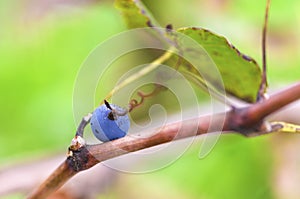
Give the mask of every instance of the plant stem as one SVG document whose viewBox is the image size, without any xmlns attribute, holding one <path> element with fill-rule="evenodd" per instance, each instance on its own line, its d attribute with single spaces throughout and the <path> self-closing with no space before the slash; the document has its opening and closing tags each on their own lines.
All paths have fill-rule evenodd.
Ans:
<svg viewBox="0 0 300 199">
<path fill-rule="evenodd" d="M 125 86 L 133 82 L 143 76 L 147 74 L 155 69 L 161 64 L 170 58 L 174 53 L 173 51 L 177 48 L 173 47 L 171 47 L 170 49 L 161 56 L 152 62 L 147 66 L 142 69 L 133 75 L 127 78 L 119 84 L 116 86 L 114 88 L 105 98 L 105 100 L 107 100 L 112 97 L 112 95 L 118 91 Z"/>
<path fill-rule="evenodd" d="M 256 130 L 256 125 L 261 124 L 265 117 L 271 114 L 292 102 L 300 99 L 300 82 L 292 86 L 271 96 L 270 99 L 254 104 L 244 108 L 230 110 L 226 112 L 213 115 L 208 115 L 184 121 L 180 121 L 166 125 L 156 132 L 151 136 L 144 138 L 139 138 L 127 136 L 116 140 L 100 144 L 94 145 L 83 146 L 81 150 L 75 151 L 76 157 L 72 163 L 68 162 L 69 158 L 56 169 L 53 173 L 28 199 L 45 198 L 64 184 L 69 179 L 77 173 L 83 170 L 88 169 L 100 162 L 129 153 L 176 140 L 196 136 L 221 130 L 217 128 L 221 122 L 225 119 L 225 122 L 221 129 L 223 133 L 235 131 L 245 135 L 243 131 Z M 265 132 L 257 132 L 257 135 L 265 134 Z"/>
<path fill-rule="evenodd" d="M 294 85 L 279 92 L 275 94 L 267 100 L 257 103 L 250 108 L 248 114 L 251 115 L 256 118 L 264 118 L 270 114 L 280 109 L 284 106 L 293 102 L 299 99 L 300 97 L 300 82 Z"/>
<path fill-rule="evenodd" d="M 36 199 L 45 198 L 49 196 L 50 194 L 54 192 L 59 188 L 67 181 L 76 174 L 76 172 L 70 168 L 66 161 L 64 161 L 45 181 L 39 186 L 33 194 L 28 197 L 28 199 Z"/>
<path fill-rule="evenodd" d="M 266 41 L 267 33 L 268 17 L 269 13 L 270 3 L 271 0 L 267 0 L 265 14 L 263 30 L 262 35 L 262 79 L 258 95 L 258 97 L 257 101 L 260 101 L 264 99 L 264 95 L 266 91 L 268 83 L 267 82 L 267 78 L 266 76 L 267 72 L 267 68 L 266 51 Z"/>
</svg>

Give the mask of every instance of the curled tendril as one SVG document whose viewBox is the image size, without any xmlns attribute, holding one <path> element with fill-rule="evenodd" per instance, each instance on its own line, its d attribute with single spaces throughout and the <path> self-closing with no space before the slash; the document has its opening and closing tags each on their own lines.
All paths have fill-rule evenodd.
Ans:
<svg viewBox="0 0 300 199">
<path fill-rule="evenodd" d="M 139 101 L 135 99 L 131 99 L 128 106 L 128 109 L 119 110 L 119 109 L 112 108 L 108 101 L 104 99 L 104 103 L 108 109 L 112 110 L 111 111 L 108 115 L 108 118 L 112 120 L 115 120 L 117 116 L 123 116 L 130 112 L 134 109 L 142 105 L 145 100 L 145 98 L 147 98 L 155 95 L 163 89 L 165 89 L 166 88 L 159 84 L 154 84 L 155 88 L 149 93 L 145 93 L 141 91 L 138 91 L 137 94 L 140 98 L 140 101 Z"/>
<path fill-rule="evenodd" d="M 129 108 L 128 112 L 130 112 L 134 109 L 142 105 L 145 100 L 145 98 L 147 98 L 155 95 L 163 89 L 165 88 L 162 85 L 158 84 L 154 84 L 155 88 L 149 93 L 143 93 L 142 91 L 138 91 L 137 94 L 140 98 L 140 101 L 138 101 L 135 99 L 130 100 L 129 104 Z"/>
</svg>

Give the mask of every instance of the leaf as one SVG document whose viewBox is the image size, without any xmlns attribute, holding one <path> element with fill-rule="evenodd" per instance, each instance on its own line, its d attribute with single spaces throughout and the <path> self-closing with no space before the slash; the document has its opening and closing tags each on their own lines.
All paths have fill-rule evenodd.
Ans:
<svg viewBox="0 0 300 199">
<path fill-rule="evenodd" d="M 289 123 L 278 121 L 280 122 L 276 121 L 272 121 L 274 122 L 270 122 L 271 130 L 272 132 L 276 132 L 293 133 L 300 133 L 300 125 Z"/>
<path fill-rule="evenodd" d="M 121 12 L 128 28 L 132 29 L 135 28 L 152 27 L 154 26 L 159 27 L 153 18 L 150 13 L 142 3 L 138 0 L 115 0 L 115 7 L 121 10 Z"/>
<path fill-rule="evenodd" d="M 198 64 L 192 64 L 182 59 L 179 65 L 177 61 L 179 59 L 177 55 L 173 55 L 168 62 L 173 63 L 173 67 L 177 70 L 181 71 L 186 77 L 195 82 L 198 82 L 201 87 L 215 87 L 210 89 L 213 92 L 218 91 L 222 94 L 223 83 L 226 94 L 229 94 L 247 102 L 255 103 L 261 80 L 261 71 L 255 60 L 243 54 L 239 51 L 222 36 L 213 33 L 208 30 L 199 28 L 181 28 L 171 34 L 160 34 L 160 40 L 166 41 L 170 44 L 177 47 L 182 55 L 185 57 L 192 57 L 192 54 L 198 58 Z M 128 28 L 159 27 L 149 12 L 146 9 L 139 0 L 116 0 L 115 3 L 116 7 L 120 9 L 127 24 Z M 198 47 L 194 52 L 190 52 L 189 46 L 183 42 L 182 43 L 180 34 L 184 34 L 195 41 L 203 47 L 200 51 Z M 212 71 L 212 69 L 216 64 L 218 71 Z M 204 85 L 208 81 L 210 85 Z M 221 76 L 217 77 L 218 72 Z"/>
<path fill-rule="evenodd" d="M 188 36 L 200 44 L 214 62 L 216 65 L 222 77 L 225 88 L 226 93 L 234 96 L 238 98 L 247 102 L 255 102 L 260 85 L 261 79 L 261 71 L 256 61 L 250 57 L 243 54 L 238 50 L 224 37 L 211 32 L 208 30 L 200 28 L 182 28 L 178 30 L 178 32 Z M 219 86 L 214 81 L 214 77 L 209 75 L 209 73 L 198 68 L 202 75 L 202 72 L 207 74 L 206 78 L 214 87 L 218 88 Z M 196 77 L 200 74 L 195 73 Z M 183 66 L 187 63 L 183 63 L 181 67 Z"/>
</svg>

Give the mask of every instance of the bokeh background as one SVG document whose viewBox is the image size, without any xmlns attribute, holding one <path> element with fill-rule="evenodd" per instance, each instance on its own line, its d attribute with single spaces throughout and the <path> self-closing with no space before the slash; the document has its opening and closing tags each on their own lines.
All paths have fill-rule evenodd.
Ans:
<svg viewBox="0 0 300 199">
<path fill-rule="evenodd" d="M 24 172 L 29 173 L 33 180 L 35 173 L 30 168 L 30 164 L 35 165 L 65 153 L 76 128 L 72 107 L 72 96 L 77 73 L 88 54 L 100 43 L 113 35 L 126 29 L 118 10 L 114 8 L 112 0 L 88 0 L 84 1 L 58 0 L 52 1 L 48 0 L 0 1 L 0 89 L 1 93 L 0 102 L 0 180 L 3 184 L 9 179 L 13 182 L 21 181 Z M 246 198 L 280 198 L 291 199 L 300 197 L 300 154 L 300 135 L 275 134 L 248 139 L 237 135 L 223 135 L 210 155 L 203 159 L 198 159 L 200 137 L 183 156 L 170 166 L 156 172 L 145 174 L 128 174 L 105 170 L 108 174 L 103 178 L 101 186 L 90 184 L 98 193 L 92 196 L 96 198 L 186 198 L 191 199 Z M 145 0 L 144 3 L 162 26 L 172 23 L 175 28 L 190 26 L 204 27 L 225 36 L 242 52 L 253 57 L 261 63 L 261 36 L 265 5 L 265 1 L 223 0 L 191 0 L 181 1 L 163 0 Z M 296 0 L 272 0 L 268 33 L 268 76 L 271 93 L 300 80 L 300 13 L 300 2 Z M 284 111 L 277 114 L 272 118 L 299 123 L 299 104 L 295 103 Z M 32 187 L 19 188 L 8 191 L 1 187 L 0 198 L 22 198 Z M 66 188 L 63 198 L 73 197 Z M 57 167 L 49 164 L 50 171 Z M 8 172 L 16 174 L 9 177 Z"/>
</svg>

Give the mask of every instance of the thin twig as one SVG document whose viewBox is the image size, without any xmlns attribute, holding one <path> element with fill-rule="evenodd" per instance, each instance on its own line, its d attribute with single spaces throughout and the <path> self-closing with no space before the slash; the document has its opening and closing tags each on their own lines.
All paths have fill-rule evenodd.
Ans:
<svg viewBox="0 0 300 199">
<path fill-rule="evenodd" d="M 112 95 L 118 91 L 125 86 L 145 75 L 152 71 L 162 64 L 164 62 L 170 58 L 174 53 L 175 49 L 176 48 L 172 47 L 161 56 L 139 71 L 133 75 L 127 78 L 119 84 L 116 86 L 114 88 L 105 98 L 105 100 L 107 100 L 112 97 Z"/>
<path fill-rule="evenodd" d="M 267 78 L 266 76 L 267 72 L 267 68 L 266 51 L 266 43 L 267 31 L 268 19 L 270 3 L 271 0 L 267 0 L 265 14 L 263 30 L 262 35 L 262 78 L 258 95 L 257 100 L 257 101 L 261 101 L 264 99 L 264 95 L 266 91 L 268 83 L 267 82 Z"/>
<path fill-rule="evenodd" d="M 300 82 L 276 94 L 275 94 L 268 99 L 260 103 L 253 104 L 248 107 L 241 108 L 214 115 L 209 115 L 184 121 L 177 122 L 166 125 L 150 137 L 140 138 L 127 136 L 113 141 L 95 145 L 82 146 L 79 150 L 72 151 L 73 153 L 60 167 L 56 169 L 50 177 L 28 198 L 30 199 L 41 198 L 45 198 L 63 185 L 70 178 L 77 173 L 83 170 L 88 169 L 100 162 L 112 158 L 120 156 L 124 154 L 180 139 L 208 133 L 221 130 L 217 128 L 224 118 L 225 122 L 222 128 L 222 132 L 235 131 L 242 134 L 247 135 L 252 132 L 258 130 L 258 125 L 261 125 L 266 116 L 273 113 L 288 104 L 299 99 L 300 99 Z M 265 132 L 257 132 L 257 135 L 265 134 Z"/>
<path fill-rule="evenodd" d="M 83 137 L 83 133 L 84 129 L 89 122 L 91 118 L 92 114 L 89 113 L 89 114 L 82 118 L 81 122 L 78 127 L 76 132 L 76 136 L 78 136 Z"/>
</svg>

